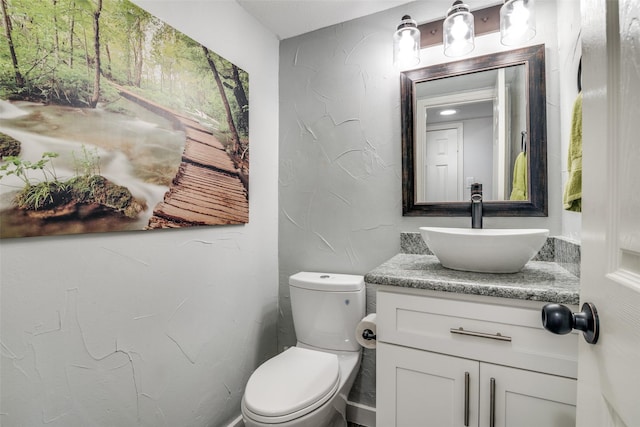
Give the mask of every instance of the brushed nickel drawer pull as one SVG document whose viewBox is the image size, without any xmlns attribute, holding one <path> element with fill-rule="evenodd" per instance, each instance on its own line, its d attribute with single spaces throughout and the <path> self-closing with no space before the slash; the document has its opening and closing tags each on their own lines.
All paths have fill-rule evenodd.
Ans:
<svg viewBox="0 0 640 427">
<path fill-rule="evenodd" d="M 495 378 L 490 378 L 490 403 L 489 414 L 490 418 L 489 425 L 491 427 L 495 427 L 495 417 L 496 395 L 496 382 Z"/>
<path fill-rule="evenodd" d="M 503 341 L 511 342 L 511 337 L 501 335 L 500 333 L 492 334 L 485 333 L 465 330 L 461 327 L 457 329 L 453 328 L 449 329 L 452 334 L 464 335 L 483 338 L 492 339 L 496 340 Z"/>
<path fill-rule="evenodd" d="M 465 385 L 465 389 L 464 412 L 464 425 L 465 427 L 469 427 L 469 398 L 470 388 L 469 390 L 470 382 L 470 374 L 469 372 L 465 372 L 465 377 L 464 381 Z"/>
</svg>

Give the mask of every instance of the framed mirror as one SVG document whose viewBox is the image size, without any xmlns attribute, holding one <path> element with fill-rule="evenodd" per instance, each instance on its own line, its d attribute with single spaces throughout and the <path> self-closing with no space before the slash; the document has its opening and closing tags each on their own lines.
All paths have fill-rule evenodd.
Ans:
<svg viewBox="0 0 640 427">
<path fill-rule="evenodd" d="M 401 73 L 401 96 L 403 216 L 471 216 L 470 187 L 473 182 L 483 185 L 483 216 L 548 216 L 547 196 L 546 100 L 544 44 L 530 47 L 412 70 Z"/>
</svg>

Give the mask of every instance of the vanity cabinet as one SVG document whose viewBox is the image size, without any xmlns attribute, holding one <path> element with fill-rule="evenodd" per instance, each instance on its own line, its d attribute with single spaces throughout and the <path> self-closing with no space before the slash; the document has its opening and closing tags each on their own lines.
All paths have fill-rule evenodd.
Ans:
<svg viewBox="0 0 640 427">
<path fill-rule="evenodd" d="M 387 427 L 446 427 L 451 426 L 510 427 L 543 426 L 554 427 L 575 426 L 577 359 L 577 334 L 558 336 L 545 332 L 540 323 L 540 310 L 543 303 L 500 298 L 472 296 L 380 286 L 377 295 L 377 406 L 376 425 Z"/>
</svg>

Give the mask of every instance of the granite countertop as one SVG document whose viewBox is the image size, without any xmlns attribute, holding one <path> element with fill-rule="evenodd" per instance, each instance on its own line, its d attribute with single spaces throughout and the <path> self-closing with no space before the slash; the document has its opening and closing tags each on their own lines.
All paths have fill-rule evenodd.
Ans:
<svg viewBox="0 0 640 427">
<path fill-rule="evenodd" d="M 444 268 L 434 255 L 400 253 L 365 275 L 365 281 L 370 284 L 385 285 L 475 295 L 579 305 L 579 278 L 563 268 L 555 262 L 539 261 L 529 261 L 519 273 L 499 274 L 464 272 Z"/>
</svg>

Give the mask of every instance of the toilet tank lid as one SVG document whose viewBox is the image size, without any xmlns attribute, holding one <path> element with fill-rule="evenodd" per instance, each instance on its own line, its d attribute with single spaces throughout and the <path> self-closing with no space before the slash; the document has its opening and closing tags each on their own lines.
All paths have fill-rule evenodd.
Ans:
<svg viewBox="0 0 640 427">
<path fill-rule="evenodd" d="M 364 286 L 364 276 L 358 275 L 312 272 L 300 272 L 290 276 L 289 283 L 292 286 L 305 289 L 324 291 L 341 292 L 349 292 L 361 290 Z"/>
</svg>

